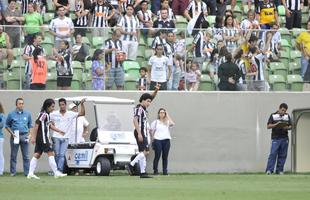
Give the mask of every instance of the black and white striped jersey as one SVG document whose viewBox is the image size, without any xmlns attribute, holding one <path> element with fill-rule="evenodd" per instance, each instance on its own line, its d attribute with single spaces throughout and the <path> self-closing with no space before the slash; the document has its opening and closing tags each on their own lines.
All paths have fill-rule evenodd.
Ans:
<svg viewBox="0 0 310 200">
<path fill-rule="evenodd" d="M 189 4 L 187 8 L 185 9 L 188 10 L 190 17 L 193 18 L 194 16 L 198 16 L 203 12 L 207 11 L 207 7 L 206 3 L 205 3 L 201 1 L 192 0 Z"/>
<path fill-rule="evenodd" d="M 264 73 L 264 63 L 265 55 L 261 53 L 257 55 L 252 57 L 251 59 L 251 63 L 249 64 L 254 65 L 255 65 L 255 66 L 257 70 L 257 75 L 253 76 L 253 80 L 257 81 L 261 81 L 265 80 Z"/>
<path fill-rule="evenodd" d="M 73 74 L 72 62 L 72 58 L 71 53 L 69 49 L 65 49 L 67 50 L 63 50 L 59 51 L 59 56 L 60 54 L 63 58 L 63 60 L 56 63 L 57 75 L 60 76 L 72 76 Z"/>
<path fill-rule="evenodd" d="M 75 8 L 75 12 L 89 11 L 90 9 L 89 3 L 88 5 L 86 2 L 86 4 L 82 1 L 84 0 L 79 0 L 76 5 Z M 84 16 L 78 17 L 76 23 L 77 26 L 85 27 L 88 26 L 88 15 L 86 15 Z"/>
<path fill-rule="evenodd" d="M 238 32 L 239 33 L 238 29 L 234 27 L 233 28 L 229 28 L 225 27 L 223 29 L 223 35 L 226 36 L 237 36 Z M 237 41 L 231 41 L 225 40 L 225 43 L 226 47 L 236 47 L 237 45 Z"/>
<path fill-rule="evenodd" d="M 32 43 L 31 45 L 26 45 L 24 48 L 23 55 L 30 56 L 34 55 L 33 54 L 33 50 L 34 52 L 35 47 Z M 31 68 L 30 63 L 31 62 L 27 61 L 25 67 L 25 74 L 31 74 Z M 42 54 L 40 55 L 45 55 L 45 51 L 43 47 L 39 45 L 39 46 L 36 47 L 43 49 L 42 50 Z"/>
<path fill-rule="evenodd" d="M 101 4 L 93 3 L 91 10 L 92 16 L 92 26 L 95 27 L 108 27 L 108 20 L 104 19 L 109 16 L 109 12 L 115 8 L 109 3 L 105 1 L 103 4 Z"/>
<path fill-rule="evenodd" d="M 131 32 L 129 33 L 135 32 L 137 33 L 139 26 L 139 22 L 135 16 L 134 15 L 130 16 L 124 15 L 119 21 L 117 25 L 117 26 L 122 27 L 122 29 L 126 32 Z M 132 35 L 123 34 L 122 36 L 122 40 L 125 41 L 137 41 L 137 37 Z"/>
<path fill-rule="evenodd" d="M 134 5 L 135 1 L 136 0 L 125 0 L 127 1 L 120 2 L 119 5 L 121 9 L 121 12 L 125 14 L 126 13 L 126 9 L 127 5 L 132 4 L 130 5 Z"/>
<path fill-rule="evenodd" d="M 144 12 L 141 10 L 140 9 L 137 13 L 137 16 L 141 16 L 139 17 L 141 18 L 145 21 L 152 21 L 152 14 L 151 10 L 147 10 Z M 139 20 L 140 22 L 140 28 L 145 28 L 144 24 L 143 22 Z"/>
<path fill-rule="evenodd" d="M 45 112 L 41 112 L 40 114 L 39 112 L 38 118 L 37 118 L 35 123 L 39 126 L 36 138 L 37 142 L 39 142 L 45 144 L 48 142 L 49 138 L 49 130 L 50 118 L 49 114 Z"/>
<path fill-rule="evenodd" d="M 105 59 L 106 63 L 111 63 L 111 68 L 114 68 L 121 67 L 121 63 L 118 62 L 116 58 L 116 53 L 117 52 L 113 51 L 110 53 L 106 53 L 105 55 Z M 122 44 L 121 40 L 117 40 L 113 41 L 112 39 L 109 39 L 105 41 L 105 49 L 110 49 L 114 48 L 120 51 L 122 50 Z"/>
<path fill-rule="evenodd" d="M 246 72 L 246 67 L 245 63 L 243 59 L 236 59 L 234 62 L 238 67 L 241 73 L 241 77 L 239 79 L 239 83 L 241 84 L 245 84 L 246 82 L 246 76 L 247 70 Z"/>
<path fill-rule="evenodd" d="M 140 104 L 138 104 L 134 109 L 134 117 L 138 119 L 139 126 L 140 130 L 144 137 L 147 137 L 148 121 L 147 112 L 145 108 Z"/>
<path fill-rule="evenodd" d="M 193 43 L 195 46 L 193 53 L 193 57 L 203 57 L 204 43 L 204 33 L 203 31 L 199 31 L 195 36 L 193 42 Z"/>
</svg>

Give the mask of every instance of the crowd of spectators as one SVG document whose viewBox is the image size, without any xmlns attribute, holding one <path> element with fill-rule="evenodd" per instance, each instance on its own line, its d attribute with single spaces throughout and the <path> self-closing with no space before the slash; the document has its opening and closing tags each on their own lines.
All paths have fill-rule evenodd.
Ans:
<svg viewBox="0 0 310 200">
<path fill-rule="evenodd" d="M 272 63 L 281 63 L 287 52 L 296 51 L 301 52 L 295 63 L 300 67 L 300 73 L 291 73 L 301 76 L 306 83 L 310 72 L 307 68 L 309 64 L 309 34 L 299 36 L 290 31 L 294 28 L 300 32 L 310 30 L 308 0 L 245 0 L 241 1 L 231 0 L 70 0 L 55 0 L 51 2 L 44 0 L 8 0 L 8 3 L 0 1 L 1 14 L 0 39 L 1 50 L 0 55 L 3 61 L 1 69 L 1 87 L 6 88 L 7 78 L 18 71 L 23 81 L 23 89 L 49 89 L 50 81 L 54 79 L 58 89 L 93 89 L 97 90 L 114 89 L 122 90 L 128 89 L 126 80 L 137 82 L 134 89 L 149 90 L 160 81 L 162 90 L 185 90 L 194 91 L 203 88 L 203 83 L 209 78 L 215 90 L 268 90 L 273 86 L 268 83 L 269 75 L 273 74 Z M 46 63 L 47 67 L 43 71 L 41 77 L 34 73 L 37 69 L 32 66 L 33 52 L 39 53 L 40 63 Z M 221 76 L 227 72 L 227 66 L 237 66 L 234 77 Z M 133 68 L 128 60 L 137 62 L 139 67 L 135 69 L 134 73 L 127 73 Z M 282 76 L 288 75 L 291 63 L 290 56 L 286 65 L 287 73 Z M 45 87 L 29 87 L 34 84 L 41 84 Z M 233 86 L 222 87 L 223 81 Z M 14 58 L 26 62 L 13 62 Z M 16 53 L 16 49 L 21 49 L 20 54 Z M 32 82 L 38 79 L 40 83 Z M 91 84 L 87 87 L 88 79 Z M 55 77 L 48 74 L 55 73 Z M 73 84 L 79 82 L 78 87 Z M 36 64 L 37 68 L 42 65 Z"/>
</svg>

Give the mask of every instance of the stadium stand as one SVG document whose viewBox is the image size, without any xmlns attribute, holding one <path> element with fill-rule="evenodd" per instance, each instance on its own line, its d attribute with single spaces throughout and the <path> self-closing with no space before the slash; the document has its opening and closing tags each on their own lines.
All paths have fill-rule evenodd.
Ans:
<svg viewBox="0 0 310 200">
<path fill-rule="evenodd" d="M 278 31 L 281 36 L 280 52 L 279 57 L 279 62 L 264 63 L 263 66 L 268 73 L 265 75 L 265 79 L 268 80 L 272 90 L 279 90 L 300 91 L 302 78 L 299 77 L 301 69 L 301 61 L 302 53 L 296 47 L 296 39 L 300 33 L 306 31 L 309 14 L 309 9 L 302 8 L 302 27 L 289 30 L 285 27 L 285 8 L 282 4 L 277 7 L 280 20 L 280 27 Z M 152 45 L 155 35 L 150 34 L 145 37 L 140 37 L 136 61 L 131 61 L 127 60 L 123 63 L 125 75 L 125 85 L 124 89 L 129 90 L 136 90 L 135 82 L 139 74 L 140 67 L 147 67 L 149 58 L 154 54 L 154 50 L 152 49 Z M 25 45 L 23 33 L 20 33 L 21 43 L 20 47 L 13 49 L 14 60 L 11 65 L 11 71 L 6 71 L 7 59 L 2 59 L 0 71 L 4 88 L 9 89 L 22 89 L 22 82 L 24 78 L 25 62 L 21 58 Z M 45 13 L 41 13 L 44 25 L 44 39 L 41 44 L 45 51 L 48 65 L 47 89 L 56 89 L 56 62 L 53 55 L 53 49 L 55 45 L 54 38 L 48 30 L 49 23 L 56 16 L 52 1 L 48 1 L 47 9 Z M 72 89 L 91 89 L 91 76 L 92 66 L 90 60 L 86 60 L 83 64 L 73 60 L 72 65 L 74 73 L 72 83 Z M 90 57 L 92 57 L 95 50 L 102 48 L 106 39 L 110 38 L 111 32 L 117 28 L 113 23 L 109 24 L 113 26 L 107 27 L 109 34 L 104 37 L 93 37 L 91 31 L 92 27 L 88 27 L 85 36 L 82 37 L 82 42 L 89 46 Z M 189 21 L 182 15 L 176 15 L 175 18 L 177 30 L 172 30 L 177 34 L 182 31 L 186 32 L 185 44 L 186 50 L 192 46 L 194 36 L 187 33 Z M 199 90 L 202 91 L 212 91 L 216 90 L 216 83 L 210 78 L 208 70 L 203 68 Z M 242 1 L 237 1 L 237 5 L 234 8 L 233 13 L 235 18 L 240 22 L 247 17 L 249 9 L 247 5 L 242 5 Z M 210 27 L 207 31 L 212 34 L 210 40 L 216 50 L 216 46 L 219 38 L 215 35 L 214 26 L 216 19 L 216 15 L 209 15 L 204 19 L 209 22 Z M 182 57 L 183 63 L 192 58 L 192 52 L 186 52 L 186 56 Z M 78 19 L 74 12 L 73 5 L 68 16 L 73 20 Z M 246 39 L 246 35 L 238 40 L 238 45 L 242 48 L 242 42 Z M 187 69 L 184 66 L 182 70 L 182 78 Z M 247 62 L 247 69 L 249 69 L 250 63 Z M 88 15 L 92 18 L 92 12 Z M 204 62 L 210 62 L 207 58 Z M 75 42 L 72 36 L 71 41 Z M 254 5 L 250 8 L 254 10 Z M 248 57 L 244 57 L 245 62 Z M 203 51 L 205 47 L 201 47 Z M 221 33 L 221 28 L 218 32 Z M 161 42 L 166 43 L 166 41 Z"/>
</svg>

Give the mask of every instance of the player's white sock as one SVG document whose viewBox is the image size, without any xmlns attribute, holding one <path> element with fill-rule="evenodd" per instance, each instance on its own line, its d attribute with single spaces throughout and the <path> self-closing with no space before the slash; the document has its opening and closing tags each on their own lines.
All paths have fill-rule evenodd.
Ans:
<svg viewBox="0 0 310 200">
<path fill-rule="evenodd" d="M 34 157 L 33 156 L 30 162 L 29 174 L 32 175 L 33 175 L 36 168 L 37 167 L 38 159 Z"/>
<path fill-rule="evenodd" d="M 143 153 L 143 157 L 139 160 L 140 171 L 141 175 L 143 173 L 145 173 L 146 167 L 146 158 L 144 154 Z"/>
<path fill-rule="evenodd" d="M 49 163 L 49 164 L 51 168 L 55 175 L 57 172 L 57 167 L 54 156 L 50 156 L 48 157 Z"/>
<path fill-rule="evenodd" d="M 142 152 L 140 152 L 135 158 L 133 161 L 131 161 L 130 165 L 133 166 L 140 160 L 142 160 L 140 159 L 144 157 L 144 153 Z"/>
</svg>

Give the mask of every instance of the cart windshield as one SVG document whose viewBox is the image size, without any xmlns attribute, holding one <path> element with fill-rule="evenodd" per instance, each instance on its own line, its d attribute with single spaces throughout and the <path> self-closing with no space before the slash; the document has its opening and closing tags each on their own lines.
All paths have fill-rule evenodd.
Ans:
<svg viewBox="0 0 310 200">
<path fill-rule="evenodd" d="M 96 104 L 96 110 L 98 126 L 99 130 L 104 131 L 132 131 L 133 129 L 132 117 L 133 113 L 133 105 L 131 104 Z"/>
</svg>

